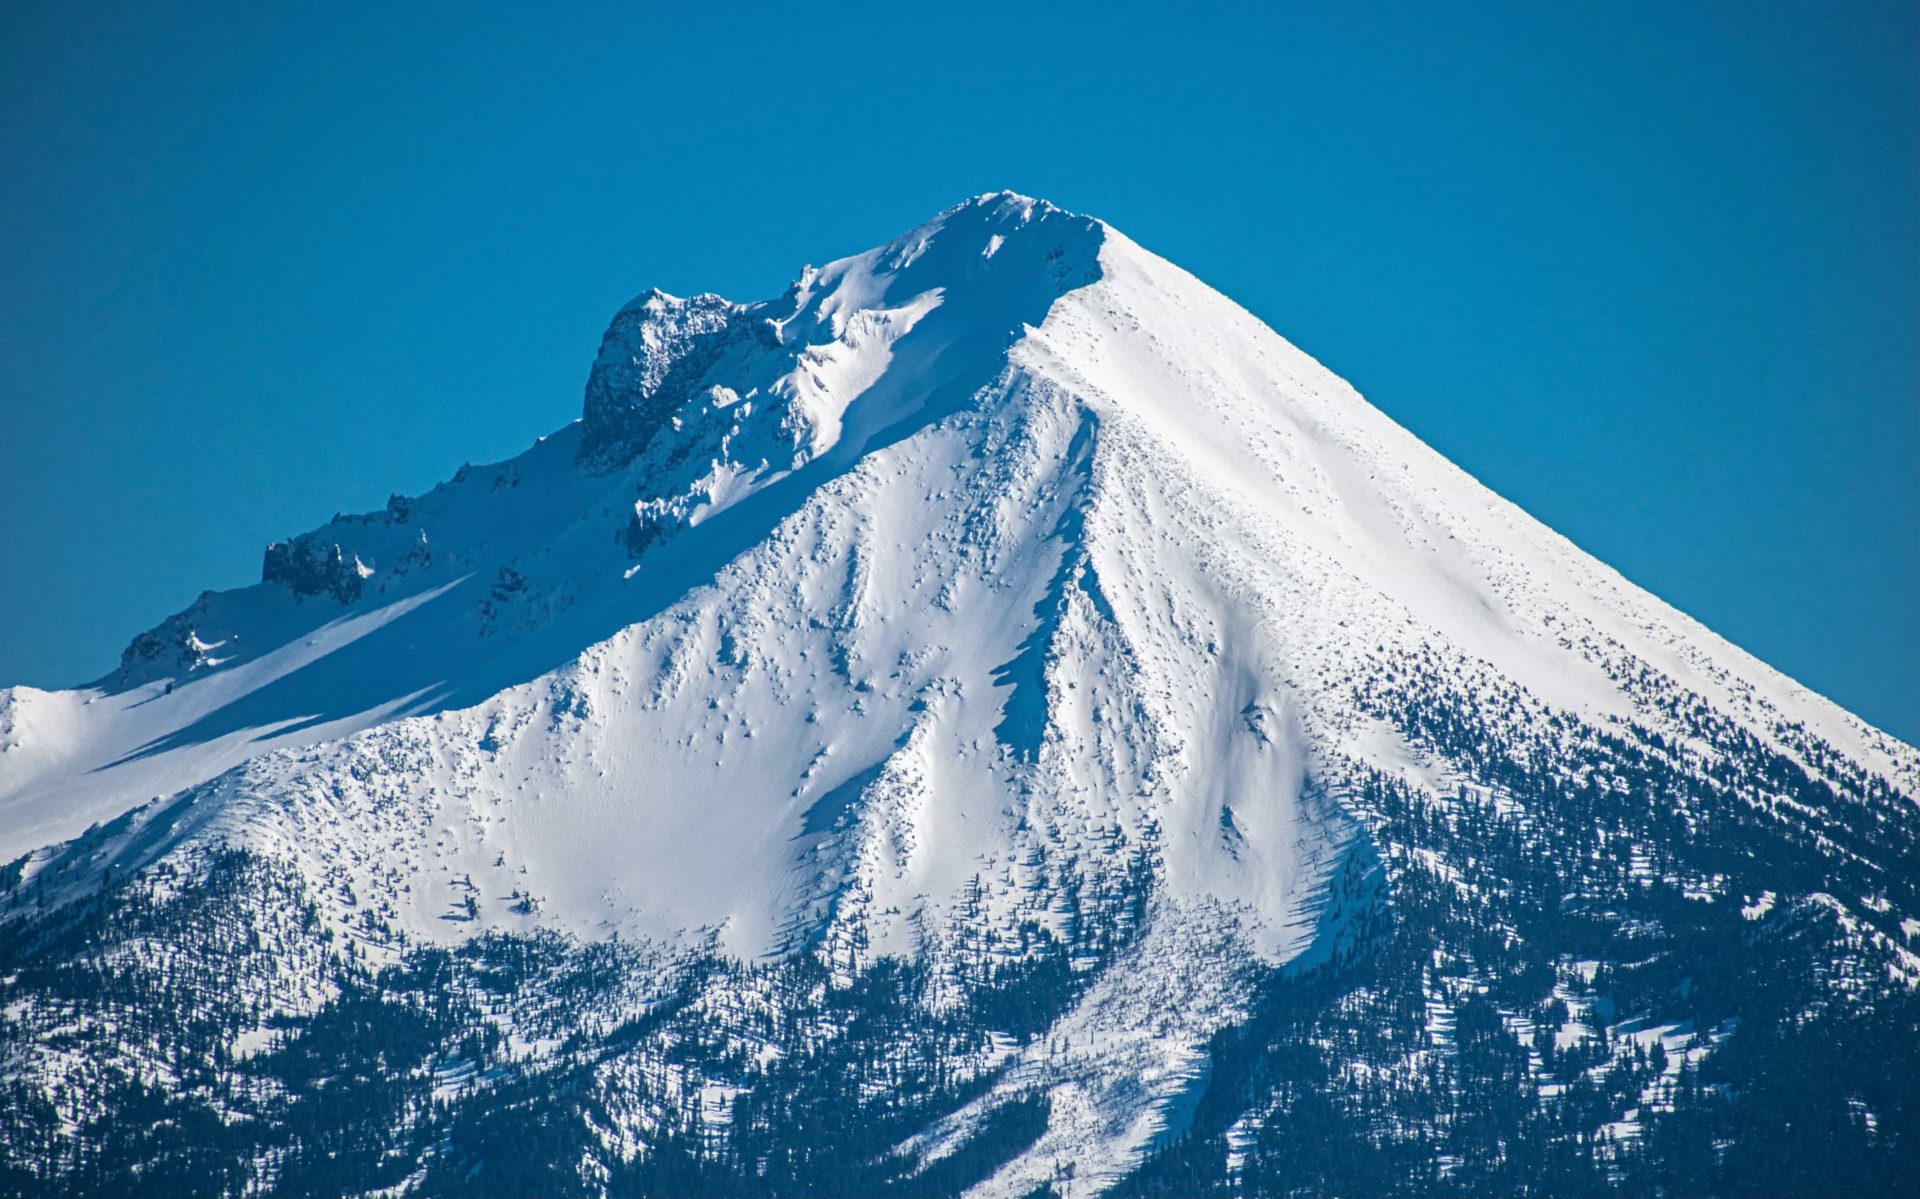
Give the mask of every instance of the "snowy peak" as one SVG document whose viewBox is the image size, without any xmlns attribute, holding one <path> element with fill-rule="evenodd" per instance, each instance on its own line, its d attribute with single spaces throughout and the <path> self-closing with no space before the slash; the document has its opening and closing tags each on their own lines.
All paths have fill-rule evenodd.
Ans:
<svg viewBox="0 0 1920 1199">
<path fill-rule="evenodd" d="M 102 1097 L 103 1079 L 149 1080 L 187 1116 L 156 1129 L 222 1127 L 265 1139 L 235 1170 L 263 1193 L 344 1175 L 312 1123 L 359 1103 L 300 1104 L 318 1077 L 397 1102 L 368 1123 L 377 1161 L 333 1190 L 357 1193 L 674 1193 L 695 1177 L 726 1193 L 1096 1194 L 1146 1163 L 1191 1150 L 1192 1177 L 1251 1192 L 1319 1154 L 1288 1147 L 1301 1101 L 1400 1145 L 1346 1144 L 1339 1160 L 1413 1162 L 1407 1186 L 1375 1174 L 1326 1193 L 1409 1191 L 1475 1165 L 1472 1146 L 1560 1135 L 1536 1160 L 1633 1136 L 1679 1081 L 1646 1047 L 1696 1064 L 1741 1027 L 1785 1028 L 1815 1008 L 1912 1002 L 1920 946 L 1920 755 L 1715 637 L 1477 484 L 1235 303 L 1101 223 L 1010 192 L 974 198 L 868 252 L 805 270 L 784 296 L 755 304 L 646 292 L 614 317 L 588 380 L 583 418 L 518 455 L 269 547 L 258 586 L 207 595 L 135 642 L 111 687 L 0 693 L 0 985 L 22 1130 L 40 1177 L 61 1178 L 64 1130 L 154 1109 L 151 1090 Z M 537 1131 L 553 1179 L 515 1181 L 494 1150 L 502 1125 Z M 379 1028 L 395 1079 L 353 1081 Z M 1764 950 L 1792 986 L 1749 989 L 1743 969 Z M 1460 1194 L 1516 1190 L 1518 1175 L 1461 1175 Z"/>
<path fill-rule="evenodd" d="M 1697 627 L 1468 478 L 1239 306 L 1099 221 L 1008 191 L 966 201 L 867 252 L 803 271 L 782 297 L 753 303 L 645 292 L 614 317 L 588 378 L 583 419 L 507 462 L 464 468 L 437 488 L 268 547 L 261 586 L 213 593 L 134 640 L 101 694 L 11 700 L 41 710 L 12 718 L 41 730 L 0 768 L 0 810 L 19 814 L 0 850 L 16 852 L 205 778 L 267 748 L 307 744 L 401 715 L 469 705 L 573 661 L 585 648 L 672 607 L 819 497 L 830 497 L 879 452 L 973 425 L 994 430 L 1045 402 L 1072 455 L 1076 576 L 1126 597 L 1132 572 L 1165 572 L 1126 549 L 1121 495 L 1152 525 L 1167 525 L 1169 504 L 1204 503 L 1204 521 L 1167 551 L 1233 592 L 1249 568 L 1344 601 L 1376 623 L 1444 640 L 1556 708 L 1614 721 L 1647 718 L 1618 675 L 1640 662 L 1746 719 L 1772 744 L 1782 726 L 1804 726 L 1906 787 L 1916 776 L 1911 752 Z M 1279 672 L 1299 675 L 1301 654 L 1347 658 L 1369 637 L 1352 626 L 1291 625 Z M 1060 537 L 1050 526 L 1005 550 L 1008 561 L 1052 557 Z M 904 505 L 952 506 L 948 488 L 932 483 Z M 1002 437 L 967 451 L 1004 458 L 1025 441 Z M 1004 464 L 1038 482 L 1044 458 Z M 909 573 L 949 569 L 928 558 Z"/>
<path fill-rule="evenodd" d="M 683 300 L 652 289 L 624 308 L 609 326 L 587 386 L 581 454 L 605 462 L 623 462 L 644 451 L 664 427 L 693 418 L 704 404 L 759 403 L 783 447 L 804 462 L 839 441 L 847 405 L 883 373 L 895 347 L 927 314 L 942 310 L 907 350 L 920 358 L 997 352 L 1031 325 L 1038 325 L 1059 295 L 1097 279 L 1104 225 L 1005 191 L 963 203 L 874 250 L 804 271 L 784 296 L 773 301 L 739 305 L 709 294 Z"/>
<path fill-rule="evenodd" d="M 586 648 L 670 609 L 818 501 L 860 490 L 859 476 L 951 436 L 1027 485 L 1065 488 L 1072 522 L 1007 540 L 994 571 L 1068 552 L 1074 576 L 1104 604 L 1168 569 L 1129 548 L 1133 522 L 1178 529 L 1171 510 L 1192 503 L 1195 522 L 1166 551 L 1227 595 L 1274 649 L 1257 673 L 1297 677 L 1408 638 L 1436 638 L 1558 709 L 1609 721 L 1652 718 L 1619 678 L 1642 663 L 1745 720 L 1769 744 L 1802 725 L 1905 787 L 1916 778 L 1911 751 L 1784 679 L 1620 578 L 1460 472 L 1239 306 L 1097 220 L 1003 191 L 968 200 L 869 251 L 804 271 L 782 297 L 753 303 L 645 292 L 614 317 L 587 380 L 583 419 L 507 462 L 464 468 L 441 486 L 268 547 L 259 587 L 212 593 L 135 640 L 100 693 L 16 694 L 14 722 L 39 730 L 0 766 L 0 810 L 16 815 L 0 850 L 17 852 L 216 774 L 265 749 L 308 744 L 399 716 L 467 706 L 573 662 Z M 1292 610 L 1285 586 L 1350 606 L 1348 625 L 1305 619 L 1277 627 L 1262 612 Z M 886 502 L 945 510 L 960 502 L 942 482 Z M 901 565 L 911 578 L 952 569 L 935 555 Z M 1019 661 L 1047 661 L 1047 644 Z M 1305 706 L 1332 702 L 1316 687 Z"/>
</svg>

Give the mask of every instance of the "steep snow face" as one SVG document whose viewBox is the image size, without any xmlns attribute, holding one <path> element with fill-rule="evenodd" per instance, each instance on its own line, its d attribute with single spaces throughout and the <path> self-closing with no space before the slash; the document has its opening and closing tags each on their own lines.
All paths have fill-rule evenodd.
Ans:
<svg viewBox="0 0 1920 1199">
<path fill-rule="evenodd" d="M 1048 1131 L 987 1188 L 1026 1194 L 1070 1146 L 1090 1187 L 1118 1175 L 1178 1123 L 1207 1036 L 1243 1015 L 1250 970 L 1331 954 L 1374 885 L 1369 843 L 1343 800 L 1358 778 L 1390 777 L 1439 796 L 1457 777 L 1376 702 L 1424 670 L 1521 741 L 1550 718 L 1633 738 L 1695 735 L 1678 694 L 1848 794 L 1869 774 L 1912 796 L 1917 754 L 1755 661 L 1639 590 L 1470 480 L 1245 311 L 1101 223 L 1004 192 L 967 202 L 875 250 L 805 272 L 783 298 L 755 304 L 647 293 L 615 317 L 590 376 L 584 418 L 517 457 L 269 549 L 260 586 L 205 597 L 134 643 L 117 674 L 86 692 L 0 692 L 0 861 L 31 850 L 19 871 L 48 904 L 148 870 L 177 878 L 223 846 L 282 863 L 341 936 L 372 960 L 493 930 L 704 949 L 763 963 L 811 951 L 847 979 L 883 958 L 939 959 L 970 926 L 1074 947 L 1073 969 L 1100 972 L 1047 1040 L 1005 1049 L 1010 1068 L 977 1107 L 1052 1085 Z M 905 1148 L 934 1162 L 969 1124 L 965 1110 Z"/>
<path fill-rule="evenodd" d="M 1069 294 L 1013 356 L 1020 367 L 1058 380 L 1106 419 L 1107 439 L 1140 456 L 1128 478 L 1144 478 L 1172 498 L 1205 497 L 1192 541 L 1236 543 L 1238 565 L 1282 578 L 1261 588 L 1310 627 L 1321 652 L 1352 657 L 1374 644 L 1446 642 L 1453 652 L 1479 659 L 1556 709 L 1602 721 L 1650 718 L 1616 676 L 1623 655 L 1633 656 L 1747 724 L 1764 742 L 1784 747 L 1778 725 L 1801 725 L 1909 791 L 1918 781 L 1913 750 L 1788 679 L 1632 584 L 1469 477 L 1364 400 L 1354 389 L 1220 294 L 1109 228 L 1097 284 Z M 1339 594 L 1339 603 L 1303 605 L 1282 597 L 1306 587 Z"/>
</svg>

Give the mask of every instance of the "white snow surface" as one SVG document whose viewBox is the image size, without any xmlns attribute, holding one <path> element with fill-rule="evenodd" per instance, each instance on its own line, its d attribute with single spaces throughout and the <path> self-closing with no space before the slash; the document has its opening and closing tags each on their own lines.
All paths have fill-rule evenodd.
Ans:
<svg viewBox="0 0 1920 1199">
<path fill-rule="evenodd" d="M 752 305 L 648 293 L 615 318 L 589 388 L 589 415 L 506 463 L 468 469 L 431 493 L 311 534 L 362 564 L 364 590 L 349 603 L 271 583 L 206 597 L 155 632 L 166 647 L 85 690 L 0 690 L 0 862 L 135 811 L 104 856 L 123 870 L 197 844 L 244 843 L 295 863 L 318 887 L 388 911 L 399 938 L 444 943 L 495 928 L 713 944 L 747 960 L 855 940 L 873 954 L 916 954 L 976 888 L 992 919 L 1050 903 L 1034 865 L 1042 852 L 1098 875 L 1145 842 L 1158 846 L 1160 928 L 1139 952 L 1231 934 L 1258 959 L 1284 963 L 1312 944 L 1319 890 L 1355 830 L 1310 783 L 1322 754 L 1417 770 L 1413 754 L 1355 708 L 1346 680 L 1403 651 L 1434 649 L 1511 681 L 1554 708 L 1661 727 L 1604 669 L 1611 654 L 1636 656 L 1788 753 L 1780 726 L 1798 723 L 1911 794 L 1920 779 L 1915 753 L 1670 609 L 1472 480 L 1242 308 L 1099 221 L 1002 192 L 968 201 L 873 251 L 806 271 L 784 298 Z M 1195 1046 L 1232 1015 L 1234 967 L 1224 955 L 1155 993 L 1164 1035 L 1142 1042 L 1102 989 L 1064 1031 L 1072 1050 L 1028 1049 L 1021 1070 L 1060 1078 L 1055 1107 L 1114 1174 L 1162 1128 Z M 1030 1154 L 982 1186 L 986 1194 L 1034 1185 L 1046 1164 Z M 1151 1060 L 1132 1102 L 1084 1102 Z"/>
</svg>

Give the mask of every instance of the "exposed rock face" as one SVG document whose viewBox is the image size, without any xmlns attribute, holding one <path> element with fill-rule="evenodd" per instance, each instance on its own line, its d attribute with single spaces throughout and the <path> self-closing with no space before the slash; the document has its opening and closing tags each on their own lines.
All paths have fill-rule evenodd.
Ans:
<svg viewBox="0 0 1920 1199">
<path fill-rule="evenodd" d="M 122 652 L 119 674 L 128 681 L 143 681 L 147 678 L 181 675 L 207 665 L 210 660 L 207 654 L 218 645 L 203 640 L 190 622 L 176 616 L 161 626 L 138 635 Z"/>
<path fill-rule="evenodd" d="M 681 300 L 653 290 L 618 313 L 607 331 L 587 384 L 580 452 L 586 458 L 600 457 L 624 460 L 646 449 L 654 436 L 682 410 L 730 354 L 737 355 L 755 340 L 753 319 L 744 315 L 741 307 L 711 294 Z"/>
<path fill-rule="evenodd" d="M 310 538 L 298 538 L 291 541 L 270 543 L 265 552 L 262 571 L 262 582 L 283 584 L 299 597 L 327 595 L 344 604 L 349 604 L 360 598 L 367 577 L 373 573 L 371 568 L 337 544 Z"/>
</svg>

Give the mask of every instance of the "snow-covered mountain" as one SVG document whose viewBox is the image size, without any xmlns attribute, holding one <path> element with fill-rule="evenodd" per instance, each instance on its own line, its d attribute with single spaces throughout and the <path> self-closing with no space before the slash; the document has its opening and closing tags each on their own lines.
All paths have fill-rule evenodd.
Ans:
<svg viewBox="0 0 1920 1199">
<path fill-rule="evenodd" d="M 203 597 L 132 642 L 113 675 L 76 692 L 0 691 L 0 958 L 7 1096 L 0 1177 L 22 1191 L 357 1193 L 925 1193 L 1579 1190 L 1742 1187 L 1770 1152 L 1831 1183 L 1819 1154 L 1778 1133 L 1778 1104 L 1869 1191 L 1915 1161 L 1920 1120 L 1897 1080 L 1918 1063 L 1920 755 L 1712 635 L 1471 480 L 1250 314 L 1101 222 L 1005 192 L 968 201 L 874 250 L 804 272 L 780 299 L 751 304 L 647 292 L 614 317 L 587 383 L 584 418 L 507 460 L 267 548 L 260 585 Z M 1778 1082 L 1802 1058 L 1819 1062 L 1820 1085 Z"/>
</svg>

